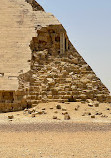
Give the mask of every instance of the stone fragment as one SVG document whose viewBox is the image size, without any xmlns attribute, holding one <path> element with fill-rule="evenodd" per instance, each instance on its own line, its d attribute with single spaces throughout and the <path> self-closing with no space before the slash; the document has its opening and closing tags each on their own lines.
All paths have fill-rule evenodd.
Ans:
<svg viewBox="0 0 111 158">
<path fill-rule="evenodd" d="M 97 107 L 99 107 L 99 102 L 97 100 L 95 103 L 94 101 L 94 106 Z"/>
<path fill-rule="evenodd" d="M 53 116 L 53 119 L 57 119 L 57 116 Z"/>
<path fill-rule="evenodd" d="M 65 102 L 65 104 L 70 104 L 70 102 Z"/>
<path fill-rule="evenodd" d="M 102 112 L 98 112 L 94 115 L 102 115 Z"/>
<path fill-rule="evenodd" d="M 91 115 L 91 112 L 86 113 L 89 115 Z"/>
<path fill-rule="evenodd" d="M 28 108 L 28 114 L 32 114 L 33 110 L 29 110 Z"/>
<path fill-rule="evenodd" d="M 101 117 L 105 118 L 109 117 L 107 115 L 102 115 Z"/>
<path fill-rule="evenodd" d="M 95 115 L 92 115 L 91 118 L 95 118 Z"/>
<path fill-rule="evenodd" d="M 91 115 L 91 112 L 84 112 L 82 115 L 82 116 Z"/>
<path fill-rule="evenodd" d="M 93 107 L 93 103 L 88 103 L 89 108 L 90 107 Z"/>
<path fill-rule="evenodd" d="M 13 115 L 9 115 L 8 118 L 9 119 L 13 119 L 15 117 Z"/>
<path fill-rule="evenodd" d="M 37 115 L 35 113 L 32 113 L 32 118 L 33 118 Z"/>
<path fill-rule="evenodd" d="M 68 112 L 63 112 L 62 115 L 64 115 L 68 114 Z"/>
<path fill-rule="evenodd" d="M 23 113 L 24 115 L 28 114 L 28 109 L 24 109 Z"/>
<path fill-rule="evenodd" d="M 67 109 L 66 108 L 62 108 L 62 111 L 66 111 Z"/>
<path fill-rule="evenodd" d="M 47 110 L 44 108 L 42 108 L 42 110 Z"/>
<path fill-rule="evenodd" d="M 77 107 L 76 106 L 75 111 L 79 111 L 78 110 L 80 107 L 78 104 Z"/>
<path fill-rule="evenodd" d="M 58 111 L 53 112 L 56 113 L 58 113 Z"/>
<path fill-rule="evenodd" d="M 70 120 L 71 119 L 69 114 L 65 114 L 64 116 L 64 120 Z"/>
<path fill-rule="evenodd" d="M 75 58 L 71 60 L 72 63 L 77 64 L 78 64 L 78 58 Z"/>
<path fill-rule="evenodd" d="M 82 116 L 85 116 L 85 113 L 83 113 Z"/>
<path fill-rule="evenodd" d="M 26 108 L 25 107 L 24 112 L 27 112 L 29 110 Z"/>
<path fill-rule="evenodd" d="M 39 111 L 38 114 L 40 115 L 44 114 L 44 111 Z"/>
<path fill-rule="evenodd" d="M 86 101 L 87 103 L 91 103 L 94 102 L 90 99 L 87 99 Z"/>
<path fill-rule="evenodd" d="M 61 105 L 57 105 L 56 108 L 57 109 L 61 109 Z"/>
</svg>

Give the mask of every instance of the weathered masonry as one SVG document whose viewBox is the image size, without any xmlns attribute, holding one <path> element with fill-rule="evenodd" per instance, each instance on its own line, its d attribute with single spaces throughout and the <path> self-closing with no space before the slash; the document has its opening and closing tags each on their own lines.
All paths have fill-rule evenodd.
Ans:
<svg viewBox="0 0 111 158">
<path fill-rule="evenodd" d="M 93 100 L 97 100 L 101 102 L 110 102 L 111 97 L 110 97 L 108 89 L 105 87 L 101 81 L 96 75 L 91 68 L 84 60 L 77 51 L 71 43 L 67 35 L 66 31 L 63 27 L 61 23 L 50 13 L 46 13 L 42 7 L 34 0 L 17 0 L 13 1 L 9 0 L 5 0 L 0 2 L 0 36 L 2 40 L 0 40 L 0 56 L 1 60 L 0 65 L 0 112 L 14 111 L 23 109 L 26 107 L 36 106 L 35 105 L 41 102 L 50 102 L 55 101 L 59 102 L 76 101 L 84 101 L 89 98 Z"/>
</svg>

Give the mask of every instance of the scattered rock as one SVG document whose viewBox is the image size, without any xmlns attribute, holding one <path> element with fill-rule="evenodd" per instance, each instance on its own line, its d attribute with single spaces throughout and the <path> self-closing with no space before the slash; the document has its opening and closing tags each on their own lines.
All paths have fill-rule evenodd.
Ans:
<svg viewBox="0 0 111 158">
<path fill-rule="evenodd" d="M 68 112 L 63 112 L 62 115 L 64 115 L 68 114 Z"/>
<path fill-rule="evenodd" d="M 105 115 L 100 116 L 106 118 L 109 116 Z"/>
<path fill-rule="evenodd" d="M 89 108 L 90 107 L 93 107 L 93 103 L 88 103 Z"/>
<path fill-rule="evenodd" d="M 13 115 L 9 115 L 8 118 L 9 119 L 13 119 L 15 117 Z"/>
<path fill-rule="evenodd" d="M 25 112 L 27 112 L 29 110 L 25 108 L 24 111 Z"/>
<path fill-rule="evenodd" d="M 53 112 L 56 113 L 58 113 L 58 111 Z"/>
<path fill-rule="evenodd" d="M 86 114 L 91 115 L 91 113 L 89 112 Z"/>
<path fill-rule="evenodd" d="M 28 114 L 31 114 L 36 111 L 32 109 L 28 109 Z"/>
<path fill-rule="evenodd" d="M 92 103 L 94 102 L 90 99 L 87 99 L 86 102 L 88 103 Z"/>
<path fill-rule="evenodd" d="M 82 116 L 85 116 L 85 113 L 83 113 Z"/>
<path fill-rule="evenodd" d="M 51 110 L 54 108 L 50 107 Z"/>
<path fill-rule="evenodd" d="M 57 109 L 61 109 L 61 105 L 57 105 L 56 108 Z"/>
<path fill-rule="evenodd" d="M 35 113 L 32 113 L 32 118 L 33 118 L 37 115 Z"/>
<path fill-rule="evenodd" d="M 41 115 L 45 113 L 43 111 L 39 111 L 39 112 L 37 113 Z"/>
<path fill-rule="evenodd" d="M 100 112 L 98 112 L 94 115 L 102 115 L 102 113 Z"/>
<path fill-rule="evenodd" d="M 92 115 L 91 118 L 95 118 L 95 115 Z"/>
<path fill-rule="evenodd" d="M 95 101 L 94 104 L 95 107 L 99 107 L 99 102 L 97 101 Z"/>
<path fill-rule="evenodd" d="M 28 109 L 24 109 L 23 113 L 24 115 L 29 114 Z"/>
<path fill-rule="evenodd" d="M 82 101 L 80 102 L 84 104 L 85 102 L 86 101 Z"/>
<path fill-rule="evenodd" d="M 79 108 L 75 108 L 75 111 L 79 110 L 77 109 Z"/>
<path fill-rule="evenodd" d="M 20 114 L 17 114 L 18 117 Z"/>
<path fill-rule="evenodd" d="M 47 110 L 44 108 L 42 108 L 42 110 Z"/>
<path fill-rule="evenodd" d="M 66 111 L 68 109 L 62 108 L 62 111 Z"/>
<path fill-rule="evenodd" d="M 110 108 L 105 109 L 108 110 L 110 110 Z"/>
<path fill-rule="evenodd" d="M 78 110 L 80 106 L 78 105 L 75 109 L 75 111 L 79 111 Z"/>
<path fill-rule="evenodd" d="M 65 104 L 70 104 L 70 102 L 65 102 Z"/>
<path fill-rule="evenodd" d="M 91 113 L 92 112 L 84 112 L 82 116 L 84 116 L 89 115 L 90 117 Z"/>
<path fill-rule="evenodd" d="M 57 119 L 57 116 L 53 116 L 53 119 Z"/>
<path fill-rule="evenodd" d="M 70 120 L 71 119 L 69 115 L 70 114 L 65 114 L 64 116 L 64 120 Z"/>
</svg>

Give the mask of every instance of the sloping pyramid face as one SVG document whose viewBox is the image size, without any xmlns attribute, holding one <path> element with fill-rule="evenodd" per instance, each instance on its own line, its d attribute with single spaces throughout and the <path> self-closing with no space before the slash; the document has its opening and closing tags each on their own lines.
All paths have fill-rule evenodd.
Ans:
<svg viewBox="0 0 111 158">
<path fill-rule="evenodd" d="M 0 91 L 1 111 L 15 110 L 19 109 L 24 108 L 23 106 L 33 105 L 39 102 L 56 101 L 76 101 L 85 100 L 89 98 L 93 100 L 97 99 L 99 101 L 106 101 L 109 97 L 109 93 L 108 89 L 104 86 L 84 60 L 79 54 L 68 39 L 67 34 L 65 30 L 58 20 L 50 13 L 46 13 L 42 7 L 34 0 L 4 0 L 0 2 L 0 56 L 1 60 L 0 65 Z"/>
</svg>

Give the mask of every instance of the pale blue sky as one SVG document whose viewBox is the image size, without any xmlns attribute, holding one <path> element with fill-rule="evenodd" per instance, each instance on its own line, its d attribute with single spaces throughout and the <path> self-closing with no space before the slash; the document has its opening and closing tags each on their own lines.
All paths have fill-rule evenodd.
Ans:
<svg viewBox="0 0 111 158">
<path fill-rule="evenodd" d="M 43 7 L 46 11 L 46 12 L 50 12 L 54 14 L 64 26 L 68 34 L 69 38 L 78 51 L 92 68 L 97 75 L 108 88 L 111 92 L 111 60 L 111 9 L 111 0 L 37 0 Z"/>
</svg>

